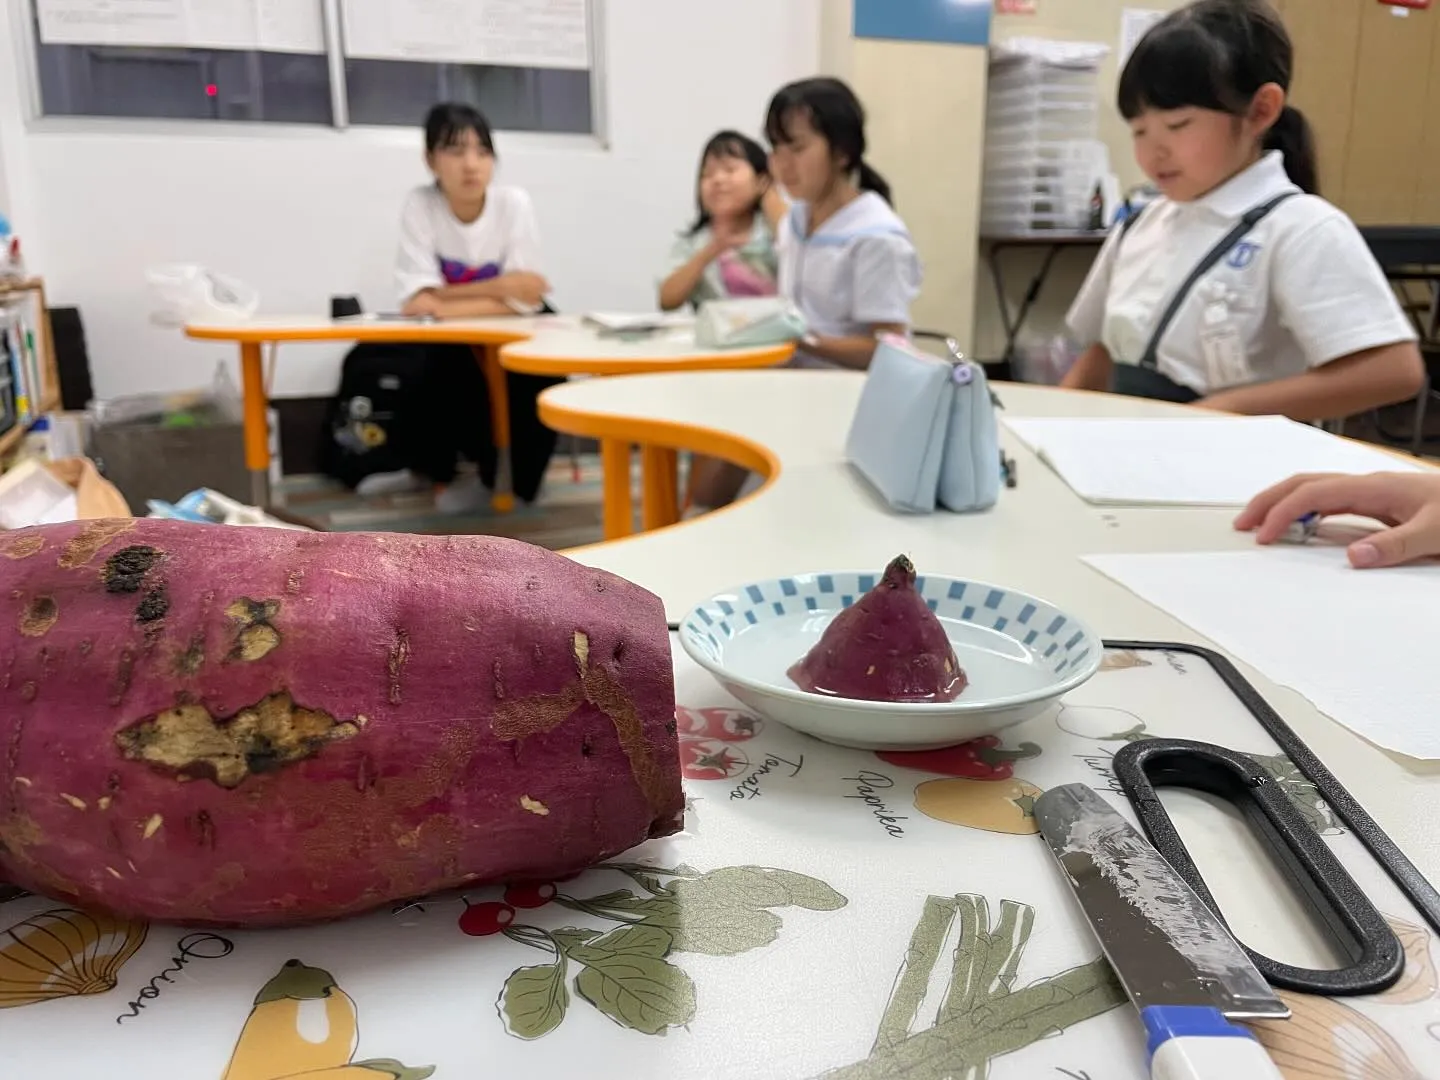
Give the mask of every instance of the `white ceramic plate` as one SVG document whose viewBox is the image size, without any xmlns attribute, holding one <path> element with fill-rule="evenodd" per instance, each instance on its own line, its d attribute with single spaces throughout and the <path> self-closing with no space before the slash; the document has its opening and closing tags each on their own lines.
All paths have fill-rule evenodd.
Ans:
<svg viewBox="0 0 1440 1080">
<path fill-rule="evenodd" d="M 869 750 L 922 750 L 948 747 L 1000 731 L 1039 715 L 1061 696 L 1084 683 L 1098 671 L 1104 649 L 1101 640 L 1077 618 L 1040 599 L 1007 588 L 934 575 L 917 578 L 917 589 L 942 621 L 970 684 L 957 701 L 946 703 L 878 703 L 823 696 L 803 691 L 788 678 L 787 670 L 814 646 L 832 619 L 878 583 L 880 573 L 829 572 L 750 583 L 716 595 L 694 608 L 679 625 L 684 650 L 740 701 L 767 718 L 835 744 Z"/>
</svg>

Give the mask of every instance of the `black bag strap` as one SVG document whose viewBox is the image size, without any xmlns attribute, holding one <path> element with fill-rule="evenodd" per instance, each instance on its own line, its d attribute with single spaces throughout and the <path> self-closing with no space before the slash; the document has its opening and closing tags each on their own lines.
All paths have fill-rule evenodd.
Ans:
<svg viewBox="0 0 1440 1080">
<path fill-rule="evenodd" d="M 1157 369 L 1160 344 L 1191 292 L 1201 279 L 1262 221 L 1283 203 L 1301 193 L 1293 189 L 1249 210 L 1240 221 L 1202 260 L 1183 283 L 1155 327 L 1146 349 L 1138 364 L 1144 368 Z M 1126 222 L 1127 226 L 1139 218 L 1135 215 Z"/>
</svg>

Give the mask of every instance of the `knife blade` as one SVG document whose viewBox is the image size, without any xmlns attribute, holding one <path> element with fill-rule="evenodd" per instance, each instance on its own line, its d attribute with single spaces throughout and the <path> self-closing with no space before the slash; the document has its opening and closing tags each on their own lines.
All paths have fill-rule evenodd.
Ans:
<svg viewBox="0 0 1440 1080">
<path fill-rule="evenodd" d="M 1105 953 L 1148 1030 L 1154 1077 L 1281 1078 L 1264 1050 L 1248 1031 L 1228 1023 L 1232 1019 L 1284 1019 L 1291 1014 L 1216 916 L 1138 831 L 1088 785 L 1074 784 L 1050 790 L 1038 799 L 1033 810 L 1039 829 L 1070 884 Z"/>
</svg>

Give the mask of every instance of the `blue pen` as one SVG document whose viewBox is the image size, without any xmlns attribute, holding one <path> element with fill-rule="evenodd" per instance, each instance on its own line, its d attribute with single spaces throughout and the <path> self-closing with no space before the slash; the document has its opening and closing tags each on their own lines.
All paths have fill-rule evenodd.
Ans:
<svg viewBox="0 0 1440 1080">
<path fill-rule="evenodd" d="M 1303 544 L 1314 538 L 1318 533 L 1322 518 L 1319 513 L 1309 513 L 1291 525 L 1281 539 L 1284 543 Z"/>
</svg>

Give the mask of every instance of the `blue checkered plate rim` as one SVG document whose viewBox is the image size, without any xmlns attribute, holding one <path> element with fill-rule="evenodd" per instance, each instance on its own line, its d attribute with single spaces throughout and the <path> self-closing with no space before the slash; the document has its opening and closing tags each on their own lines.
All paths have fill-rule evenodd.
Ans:
<svg viewBox="0 0 1440 1080">
<path fill-rule="evenodd" d="M 963 637 L 953 631 L 959 623 L 1011 639 L 1013 650 L 1033 666 L 1044 683 L 1028 691 L 1003 697 L 971 695 L 953 702 L 919 703 L 848 702 L 834 697 L 821 699 L 834 706 L 849 704 L 869 710 L 954 712 L 979 711 L 1051 698 L 1081 685 L 1098 671 L 1104 649 L 1100 638 L 1078 618 L 1041 599 L 1011 588 L 939 575 L 917 576 L 916 588 L 946 626 L 964 664 Z M 793 685 L 751 678 L 725 665 L 726 644 L 778 620 L 823 619 L 849 607 L 876 585 L 882 575 L 872 572 L 838 571 L 797 575 L 751 583 L 720 592 L 693 608 L 679 624 L 680 641 L 689 656 L 717 678 L 782 696 L 811 701 L 817 698 Z"/>
</svg>

